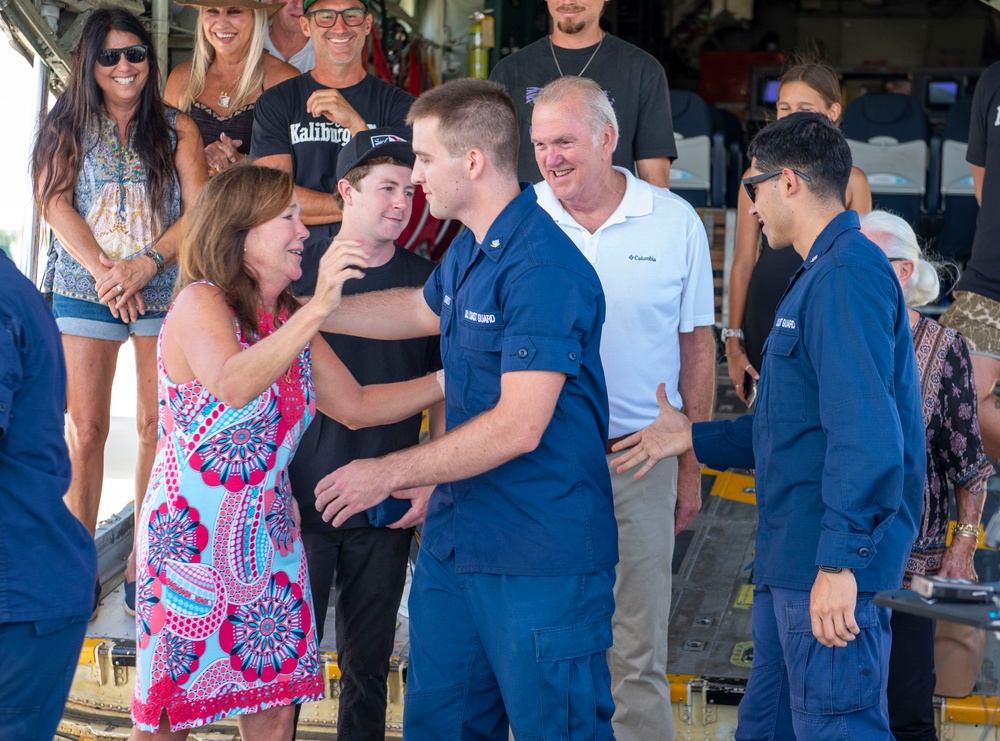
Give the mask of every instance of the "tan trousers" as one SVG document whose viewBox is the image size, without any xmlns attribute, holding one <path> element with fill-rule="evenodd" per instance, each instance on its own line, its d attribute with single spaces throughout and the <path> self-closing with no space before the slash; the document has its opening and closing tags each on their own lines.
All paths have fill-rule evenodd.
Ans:
<svg viewBox="0 0 1000 741">
<path fill-rule="evenodd" d="M 634 482 L 631 472 L 621 474 L 611 471 L 615 513 L 618 522 L 620 559 L 616 569 L 615 604 L 613 627 L 614 644 L 608 655 L 616 710 L 612 722 L 617 741 L 673 741 L 673 722 L 667 668 L 668 627 L 671 599 L 671 569 L 674 545 L 674 517 L 677 495 L 677 458 L 663 459 L 644 478 Z M 609 461 L 619 454 L 607 455 Z"/>
</svg>

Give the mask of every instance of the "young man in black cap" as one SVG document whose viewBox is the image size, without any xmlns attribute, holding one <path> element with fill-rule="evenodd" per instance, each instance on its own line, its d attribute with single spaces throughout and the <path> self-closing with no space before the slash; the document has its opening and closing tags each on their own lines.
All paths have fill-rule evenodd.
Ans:
<svg viewBox="0 0 1000 741">
<path fill-rule="evenodd" d="M 344 741 L 383 739 L 385 734 L 386 684 L 394 638 L 397 611 L 403 589 L 413 526 L 421 522 L 432 487 L 411 490 L 404 499 L 393 498 L 334 527 L 323 521 L 315 506 L 315 487 L 321 477 L 357 458 L 379 457 L 419 443 L 420 414 L 399 423 L 353 431 L 320 413 L 305 434 L 289 470 L 293 493 L 299 505 L 320 641 L 332 585 L 336 590 L 336 630 L 338 661 L 342 673 L 337 736 Z M 344 216 L 336 241 L 347 240 L 364 244 L 372 256 L 363 279 L 350 281 L 343 287 L 344 295 L 402 287 L 422 287 L 435 265 L 395 244 L 410 216 L 414 188 L 410 180 L 414 157 L 410 144 L 386 128 L 361 131 L 338 154 L 335 197 Z M 323 333 L 326 340 L 360 383 L 373 384 L 406 380 L 441 369 L 438 337 L 393 341 L 373 340 Z M 431 410 L 431 432 L 444 427 L 443 410 Z"/>
<path fill-rule="evenodd" d="M 341 212 L 335 198 L 337 187 L 337 161 L 343 147 L 360 132 L 377 127 L 390 127 L 393 133 L 408 139 L 410 134 L 404 120 L 414 98 L 408 93 L 367 73 L 364 53 L 366 38 L 371 32 L 373 21 L 365 0 L 305 0 L 301 22 L 303 31 L 312 41 L 316 59 L 314 68 L 309 72 L 274 86 L 263 93 L 255 105 L 251 157 L 260 165 L 279 168 L 293 175 L 296 185 L 296 194 L 302 206 L 302 219 L 311 232 L 303 253 L 303 277 L 292 286 L 294 291 L 306 295 L 312 292 L 319 260 L 339 227 Z"/>
</svg>

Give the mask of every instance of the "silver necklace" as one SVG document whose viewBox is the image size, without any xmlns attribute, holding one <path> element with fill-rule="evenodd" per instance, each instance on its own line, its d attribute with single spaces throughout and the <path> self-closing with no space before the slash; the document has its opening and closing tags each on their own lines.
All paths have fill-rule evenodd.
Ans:
<svg viewBox="0 0 1000 741">
<path fill-rule="evenodd" d="M 606 34 L 603 34 L 596 48 L 581 71 L 577 76 L 582 77 L 584 73 L 598 53 L 603 43 Z M 560 77 L 564 76 L 554 50 L 551 35 L 549 37 L 550 49 L 553 59 Z"/>
</svg>

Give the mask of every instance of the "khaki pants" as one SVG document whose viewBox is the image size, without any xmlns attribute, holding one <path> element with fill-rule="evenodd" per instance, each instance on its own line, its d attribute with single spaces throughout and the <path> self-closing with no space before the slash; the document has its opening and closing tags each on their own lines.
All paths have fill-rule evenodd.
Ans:
<svg viewBox="0 0 1000 741">
<path fill-rule="evenodd" d="M 614 645 L 608 653 L 616 709 L 612 720 L 617 741 L 672 741 L 673 723 L 667 668 L 668 627 L 671 599 L 671 571 L 674 543 L 674 517 L 677 495 L 677 458 L 661 460 L 642 480 L 634 481 L 632 471 L 623 474 L 611 473 L 616 517 L 618 522 L 620 559 L 616 568 L 615 609 L 613 620 Z M 608 461 L 620 454 L 608 455 Z"/>
</svg>

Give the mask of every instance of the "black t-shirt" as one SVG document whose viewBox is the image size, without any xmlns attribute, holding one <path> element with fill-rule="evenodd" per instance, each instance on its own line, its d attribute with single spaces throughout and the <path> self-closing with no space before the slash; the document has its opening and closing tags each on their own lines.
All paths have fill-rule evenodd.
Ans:
<svg viewBox="0 0 1000 741">
<path fill-rule="evenodd" d="M 583 49 L 569 49 L 551 46 L 548 36 L 499 61 L 489 77 L 504 85 L 514 101 L 519 120 L 520 136 L 518 175 L 520 180 L 535 183 L 542 181 L 530 140 L 531 105 L 544 85 L 561 76 L 553 57 L 553 49 L 563 74 L 576 76 L 586 67 L 585 76 L 596 81 L 608 96 L 618 119 L 620 139 L 613 156 L 613 164 L 635 172 L 635 160 L 677 156 L 666 76 L 662 65 L 648 53 L 607 33 L 598 51 L 596 44 Z"/>
<path fill-rule="evenodd" d="M 291 154 L 294 179 L 297 185 L 314 190 L 333 194 L 336 190 L 337 179 L 335 174 L 338 154 L 351 137 L 350 131 L 324 117 L 313 117 L 306 111 L 306 103 L 314 92 L 326 88 L 315 80 L 310 72 L 283 82 L 264 91 L 255 105 L 251 152 L 253 158 Z M 364 119 L 370 128 L 389 127 L 398 135 L 410 140 L 411 133 L 404 120 L 415 97 L 402 90 L 369 74 L 360 83 L 339 90 L 345 99 Z M 317 242 L 328 242 L 339 230 L 339 223 L 309 226 L 310 237 L 306 244 L 306 252 Z"/>
<path fill-rule="evenodd" d="M 980 78 L 974 94 L 967 155 L 967 162 L 985 168 L 981 207 L 978 214 L 971 257 L 955 289 L 972 292 L 1000 302 L 1000 211 L 997 207 L 1000 203 L 1000 63 L 995 63 L 986 70 Z"/>
<path fill-rule="evenodd" d="M 328 532 L 332 526 L 324 522 L 315 508 L 315 487 L 321 478 L 354 459 L 378 457 L 418 444 L 421 419 L 420 413 L 398 423 L 353 431 L 318 412 L 316 418 L 307 429 L 289 468 L 293 495 L 300 503 L 303 532 Z M 360 384 L 365 385 L 410 380 L 442 368 L 438 336 L 395 341 L 385 341 L 323 333 L 324 337 Z M 436 266 L 428 260 L 397 246 L 394 255 L 385 265 L 365 269 L 364 279 L 347 281 L 342 294 L 348 295 L 399 287 L 422 287 Z M 361 513 L 347 520 L 341 528 L 369 527 L 368 515 Z M 306 282 L 315 285 L 316 278 L 313 274 Z"/>
</svg>

